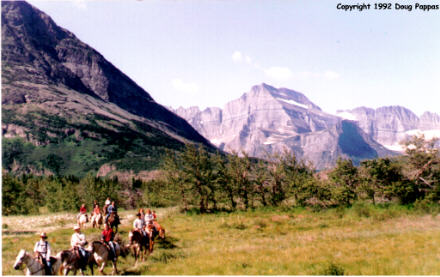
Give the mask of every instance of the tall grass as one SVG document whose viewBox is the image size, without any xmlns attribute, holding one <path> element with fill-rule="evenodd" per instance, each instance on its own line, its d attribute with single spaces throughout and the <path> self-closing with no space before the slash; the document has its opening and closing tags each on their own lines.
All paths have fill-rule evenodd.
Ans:
<svg viewBox="0 0 440 277">
<path fill-rule="evenodd" d="M 305 209 L 262 209 L 230 213 L 200 214 L 181 214 L 174 211 L 168 213 L 167 217 L 159 217 L 167 232 L 167 239 L 156 244 L 155 250 L 148 260 L 135 267 L 133 257 L 119 259 L 119 267 L 123 274 L 165 275 L 224 275 L 269 275 L 323 275 L 436 275 L 440 274 L 440 263 L 438 249 L 440 242 L 440 221 L 437 215 L 402 206 L 377 206 L 361 203 L 347 209 L 333 209 L 317 212 Z M 7 236 L 3 238 L 3 274 L 20 274 L 11 268 L 14 259 L 20 248 L 31 250 L 38 235 L 20 235 L 16 237 Z M 50 234 L 49 240 L 57 250 L 68 248 L 71 233 L 71 229 L 61 228 Z M 126 239 L 131 223 L 131 219 L 125 222 L 120 234 Z M 97 231 L 86 230 L 87 237 L 93 236 Z"/>
</svg>

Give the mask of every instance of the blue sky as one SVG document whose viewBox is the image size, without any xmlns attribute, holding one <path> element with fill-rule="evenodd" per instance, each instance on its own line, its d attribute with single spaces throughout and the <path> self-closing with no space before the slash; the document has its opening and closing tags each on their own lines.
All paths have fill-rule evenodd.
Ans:
<svg viewBox="0 0 440 277">
<path fill-rule="evenodd" d="M 252 86 L 263 82 L 279 87 L 287 87 L 301 92 L 326 111 L 333 112 L 338 109 L 348 109 L 360 106 L 377 107 L 388 105 L 402 105 L 419 114 L 427 110 L 440 113 L 440 11 L 379 11 L 375 10 L 346 12 L 337 10 L 336 5 L 341 1 L 277 0 L 182 0 L 54 1 L 31 0 L 30 3 L 50 15 L 57 24 L 71 31 L 80 39 L 94 48 L 146 90 L 159 103 L 174 107 L 187 107 L 196 105 L 201 107 L 216 106 L 222 107 L 226 102 L 238 98 Z M 398 3 L 414 4 L 418 1 L 402 1 Z M 359 3 L 354 0 L 343 3 Z"/>
</svg>

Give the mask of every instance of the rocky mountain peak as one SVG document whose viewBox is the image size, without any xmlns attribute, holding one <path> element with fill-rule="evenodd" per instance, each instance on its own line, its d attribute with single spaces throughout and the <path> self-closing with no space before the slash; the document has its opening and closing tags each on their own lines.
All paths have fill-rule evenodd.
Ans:
<svg viewBox="0 0 440 277">
<path fill-rule="evenodd" d="M 32 149 L 19 155 L 6 149 L 10 157 L 3 167 L 12 170 L 10 165 L 21 159 L 23 171 L 31 167 L 44 166 L 44 159 L 56 156 L 66 173 L 83 174 L 90 170 L 95 170 L 104 163 L 113 162 L 126 166 L 130 163 L 141 168 L 156 166 L 164 149 L 177 149 L 185 143 L 201 143 L 212 149 L 212 145 L 193 128 L 188 122 L 154 101 L 148 93 L 91 47 L 77 39 L 75 35 L 59 26 L 47 15 L 24 1 L 1 1 L 2 13 L 2 129 L 5 140 L 14 139 L 19 137 L 33 145 Z"/>
</svg>

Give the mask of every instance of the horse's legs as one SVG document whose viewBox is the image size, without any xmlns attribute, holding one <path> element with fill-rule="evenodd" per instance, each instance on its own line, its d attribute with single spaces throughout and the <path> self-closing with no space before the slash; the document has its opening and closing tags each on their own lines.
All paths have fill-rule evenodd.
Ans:
<svg viewBox="0 0 440 277">
<path fill-rule="evenodd" d="M 93 263 L 89 263 L 89 266 L 91 271 L 91 275 L 94 275 L 93 267 Z"/>
<path fill-rule="evenodd" d="M 113 274 L 112 272 L 113 275 L 118 274 L 117 266 L 116 261 L 112 261 L 113 267 Z"/>
<path fill-rule="evenodd" d="M 102 262 L 102 264 L 100 268 L 99 269 L 99 270 L 102 275 L 106 275 L 104 272 L 104 268 L 106 264 L 105 262 Z"/>
</svg>

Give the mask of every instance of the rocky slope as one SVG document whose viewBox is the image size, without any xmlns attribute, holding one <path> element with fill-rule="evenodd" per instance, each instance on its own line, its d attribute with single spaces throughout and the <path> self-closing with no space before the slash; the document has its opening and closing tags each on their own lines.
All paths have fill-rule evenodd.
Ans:
<svg viewBox="0 0 440 277">
<path fill-rule="evenodd" d="M 198 142 L 212 148 L 211 144 L 183 119 L 154 101 L 150 95 L 96 51 L 76 38 L 74 34 L 56 25 L 50 17 L 23 1 L 9 2 L 2 1 L 2 120 L 4 160 L 3 167 L 7 169 L 38 170 L 59 163 L 64 174 L 73 173 L 82 174 L 90 169 L 97 170 L 102 164 L 114 161 L 126 161 L 121 164 L 130 167 L 154 167 L 164 149 L 168 148 L 177 149 L 187 142 Z M 13 139 L 19 137 L 23 140 Z"/>
<path fill-rule="evenodd" d="M 252 156 L 265 157 L 267 153 L 279 152 L 285 149 L 293 150 L 299 158 L 310 161 L 319 169 L 332 166 L 339 156 L 352 158 L 356 162 L 368 158 L 393 154 L 375 141 L 352 121 L 328 114 L 324 112 L 301 93 L 284 88 L 277 89 L 267 84 L 261 84 L 254 87 L 240 98 L 227 103 L 223 109 L 215 108 L 207 108 L 201 112 L 196 106 L 188 109 L 180 108 L 175 112 L 184 118 L 203 135 L 220 148 L 229 151 L 244 151 Z"/>
<path fill-rule="evenodd" d="M 375 109 L 362 107 L 351 110 L 340 110 L 337 114 L 347 119 L 355 121 L 361 129 L 375 140 L 391 150 L 402 151 L 402 147 L 401 142 L 413 135 L 424 134 L 427 139 L 435 137 L 440 137 L 440 115 L 426 111 L 420 118 L 408 109 L 400 106 L 390 106 L 388 107 L 382 107 Z"/>
</svg>

